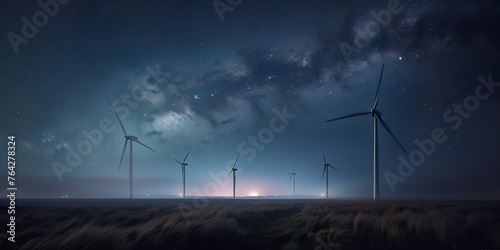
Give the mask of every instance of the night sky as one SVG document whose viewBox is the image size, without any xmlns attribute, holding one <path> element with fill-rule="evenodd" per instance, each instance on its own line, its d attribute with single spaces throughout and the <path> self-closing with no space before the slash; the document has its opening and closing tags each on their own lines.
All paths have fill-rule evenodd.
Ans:
<svg viewBox="0 0 500 250">
<path fill-rule="evenodd" d="M 117 172 L 124 141 L 123 134 L 107 100 L 112 102 L 127 131 L 157 153 L 134 143 L 134 197 L 178 197 L 182 190 L 181 167 L 171 158 L 182 159 L 191 147 L 186 174 L 186 195 L 230 196 L 232 192 L 228 171 L 239 153 L 236 195 L 292 195 L 292 186 L 288 173 L 295 168 L 297 197 L 321 198 L 325 191 L 325 180 L 321 181 L 323 168 L 322 147 L 327 160 L 339 171 L 330 171 L 330 198 L 351 199 L 371 199 L 373 183 L 373 119 L 370 115 L 326 123 L 328 119 L 372 109 L 381 67 L 385 64 L 378 107 L 385 121 L 410 155 L 405 154 L 388 133 L 379 126 L 380 194 L 382 199 L 500 199 L 500 177 L 500 116 L 500 3 L 496 1 L 291 1 L 224 1 L 174 1 L 59 1 L 56 6 L 42 7 L 35 1 L 6 1 L 0 11 L 0 83 L 0 136 L 4 142 L 0 147 L 4 167 L 0 172 L 1 185 L 6 187 L 7 135 L 16 135 L 16 177 L 19 197 L 124 198 L 128 196 L 128 149 L 119 173 Z M 429 142 L 439 130 L 441 142 L 426 154 L 414 140 Z M 413 155 L 413 171 L 397 167 Z M 386 175 L 398 181 L 389 186 Z"/>
</svg>

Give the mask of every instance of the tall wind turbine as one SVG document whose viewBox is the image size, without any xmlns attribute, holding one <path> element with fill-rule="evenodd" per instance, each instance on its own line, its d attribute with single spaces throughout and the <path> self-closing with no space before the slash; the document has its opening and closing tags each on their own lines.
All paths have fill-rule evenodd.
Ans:
<svg viewBox="0 0 500 250">
<path fill-rule="evenodd" d="M 295 170 L 295 166 L 292 173 L 288 173 L 290 174 L 290 177 L 288 181 L 290 181 L 290 178 L 291 180 L 293 176 L 293 197 L 295 200 L 295 177 L 296 175 Z"/>
<path fill-rule="evenodd" d="M 374 120 L 374 146 L 373 157 L 374 175 L 373 200 L 379 200 L 379 173 L 378 150 L 378 120 L 383 127 L 391 136 L 405 153 L 407 154 L 407 152 L 402 145 L 396 138 L 392 132 L 382 118 L 382 114 L 377 109 L 380 93 L 380 89 L 384 66 L 383 64 L 379 80 L 376 94 L 374 104 L 371 110 L 358 112 L 353 114 L 341 117 L 328 120 L 326 122 L 336 121 L 337 120 L 371 114 Z"/>
<path fill-rule="evenodd" d="M 324 153 L 323 149 L 322 151 L 324 162 L 324 168 L 321 180 L 322 181 L 326 171 L 326 199 L 330 198 L 329 197 L 328 192 L 329 191 L 328 184 L 329 184 L 328 177 L 329 177 L 328 173 L 328 169 L 331 168 L 336 171 L 339 171 L 333 167 L 330 163 L 327 163 Z"/>
<path fill-rule="evenodd" d="M 236 176 L 235 171 L 237 171 L 236 164 L 240 155 L 239 153 L 232 168 L 228 176 L 228 179 L 231 174 L 233 175 L 233 198 L 235 198 L 235 192 L 236 180 Z"/>
<path fill-rule="evenodd" d="M 135 142 L 149 149 L 154 152 L 156 151 L 139 141 L 137 136 L 129 135 L 127 133 L 122 123 L 113 106 L 109 100 L 108 101 L 114 113 L 118 120 L 124 134 L 125 140 L 125 142 L 120 161 L 119 166 L 117 173 L 119 172 L 123 158 L 127 145 L 128 141 L 130 141 L 130 150 L 129 171 L 129 199 L 133 199 L 133 146 L 133 142 Z"/>
<path fill-rule="evenodd" d="M 185 195 L 185 168 L 188 164 L 187 165 L 186 160 L 192 148 L 193 147 L 191 147 L 185 157 L 183 161 L 181 162 L 172 157 L 174 161 L 179 162 L 177 163 L 181 164 L 182 170 L 183 186 L 183 194 L 182 196 L 184 199 Z"/>
</svg>

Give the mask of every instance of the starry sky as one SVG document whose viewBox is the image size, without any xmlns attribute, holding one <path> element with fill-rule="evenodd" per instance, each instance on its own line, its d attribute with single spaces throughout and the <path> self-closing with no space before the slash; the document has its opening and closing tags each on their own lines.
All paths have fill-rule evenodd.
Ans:
<svg viewBox="0 0 500 250">
<path fill-rule="evenodd" d="M 387 124 L 410 155 L 403 152 L 388 133 L 379 125 L 380 195 L 386 199 L 499 199 L 500 97 L 500 46 L 500 3 L 493 1 L 312 1 L 95 1 L 61 0 L 42 7 L 35 1 L 7 1 L 0 10 L 0 83 L 0 120 L 1 154 L 7 155 L 7 135 L 16 135 L 16 179 L 19 197 L 127 198 L 128 194 L 128 149 L 121 170 L 117 172 L 124 141 L 123 133 L 106 99 L 112 102 L 127 131 L 156 152 L 134 143 L 134 197 L 178 197 L 182 190 L 181 167 L 171 157 L 182 160 L 191 147 L 186 174 L 186 194 L 190 196 L 228 196 L 232 194 L 228 171 L 239 153 L 236 195 L 292 195 L 292 185 L 288 175 L 295 167 L 297 196 L 319 198 L 325 194 L 325 180 L 321 180 L 323 168 L 322 149 L 328 162 L 339 170 L 328 173 L 330 198 L 349 199 L 371 199 L 373 191 L 373 119 L 370 115 L 328 123 L 324 120 L 372 109 L 381 69 L 385 63 L 378 108 Z M 414 140 L 429 142 L 439 130 L 441 142 L 434 140 L 425 153 Z M 0 178 L 6 187 L 7 172 L 5 156 Z M 402 160 L 412 162 L 416 164 L 401 169 Z"/>
</svg>

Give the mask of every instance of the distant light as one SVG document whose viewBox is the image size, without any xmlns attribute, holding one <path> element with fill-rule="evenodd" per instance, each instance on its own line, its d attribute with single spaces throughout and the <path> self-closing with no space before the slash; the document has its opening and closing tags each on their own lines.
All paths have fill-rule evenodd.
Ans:
<svg viewBox="0 0 500 250">
<path fill-rule="evenodd" d="M 259 195 L 259 193 L 255 191 L 253 191 L 249 193 L 248 196 L 254 197 L 258 197 Z"/>
<path fill-rule="evenodd" d="M 320 196 L 323 197 L 326 195 L 323 193 L 321 193 Z"/>
<path fill-rule="evenodd" d="M 399 58 L 399 60 L 402 60 L 403 59 L 401 55 Z"/>
</svg>

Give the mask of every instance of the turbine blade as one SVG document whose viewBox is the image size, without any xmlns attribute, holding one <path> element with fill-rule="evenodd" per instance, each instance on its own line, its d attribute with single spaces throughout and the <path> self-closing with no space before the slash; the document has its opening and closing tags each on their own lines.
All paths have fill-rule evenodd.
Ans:
<svg viewBox="0 0 500 250">
<path fill-rule="evenodd" d="M 322 182 L 326 169 L 326 165 L 324 168 L 324 170 L 322 175 L 321 182 Z"/>
<path fill-rule="evenodd" d="M 128 141 L 128 139 L 125 139 L 125 142 L 121 157 L 118 170 L 117 173 L 118 174 L 120 169 L 123 158 L 126 148 Z"/>
<path fill-rule="evenodd" d="M 382 77 L 383 76 L 384 66 L 386 64 L 383 64 L 379 80 L 377 90 L 375 99 L 373 107 L 373 109 L 376 109 L 377 107 L 380 93 L 380 89 Z"/>
<path fill-rule="evenodd" d="M 229 173 L 228 177 L 227 178 L 228 180 L 234 170 L 233 168 Z"/>
<path fill-rule="evenodd" d="M 324 164 L 327 164 L 326 159 L 325 157 L 323 147 L 322 149 L 322 153 L 324 161 Z"/>
<path fill-rule="evenodd" d="M 182 165 L 182 162 L 179 161 L 172 157 L 172 159 Z"/>
<path fill-rule="evenodd" d="M 137 140 L 134 141 L 149 149 L 154 152 L 157 152 L 148 146 Z"/>
<path fill-rule="evenodd" d="M 293 176 L 293 174 L 291 174 L 289 180 L 287 181 L 290 181 Z"/>
<path fill-rule="evenodd" d="M 232 168 L 234 169 L 234 167 L 235 167 L 237 162 L 240 155 L 239 153 Z"/>
<path fill-rule="evenodd" d="M 296 174 L 295 173 L 296 165 L 295 163 L 294 168 L 292 173 Z"/>
<path fill-rule="evenodd" d="M 186 155 L 183 161 L 184 164 L 186 160 L 192 149 L 192 146 Z"/>
<path fill-rule="evenodd" d="M 107 99 L 109 104 L 111 107 L 114 113 L 118 120 L 124 134 L 124 135 L 128 135 L 127 134 L 123 125 L 121 121 L 114 108 L 109 100 L 110 99 Z"/>
<path fill-rule="evenodd" d="M 380 121 L 382 125 L 386 130 L 392 137 L 400 147 L 405 153 L 405 154 L 409 154 L 407 152 L 402 145 L 397 139 L 388 126 L 381 118 L 382 117 L 377 117 L 379 121 Z"/>
<path fill-rule="evenodd" d="M 329 167 L 338 172 L 338 170 L 332 166 L 330 164 Z"/>
<path fill-rule="evenodd" d="M 369 114 L 372 112 L 370 111 L 364 111 L 360 112 L 354 113 L 353 114 L 337 118 L 331 119 L 324 122 L 329 122 L 343 119 L 347 118 L 360 116 L 364 115 Z"/>
</svg>

